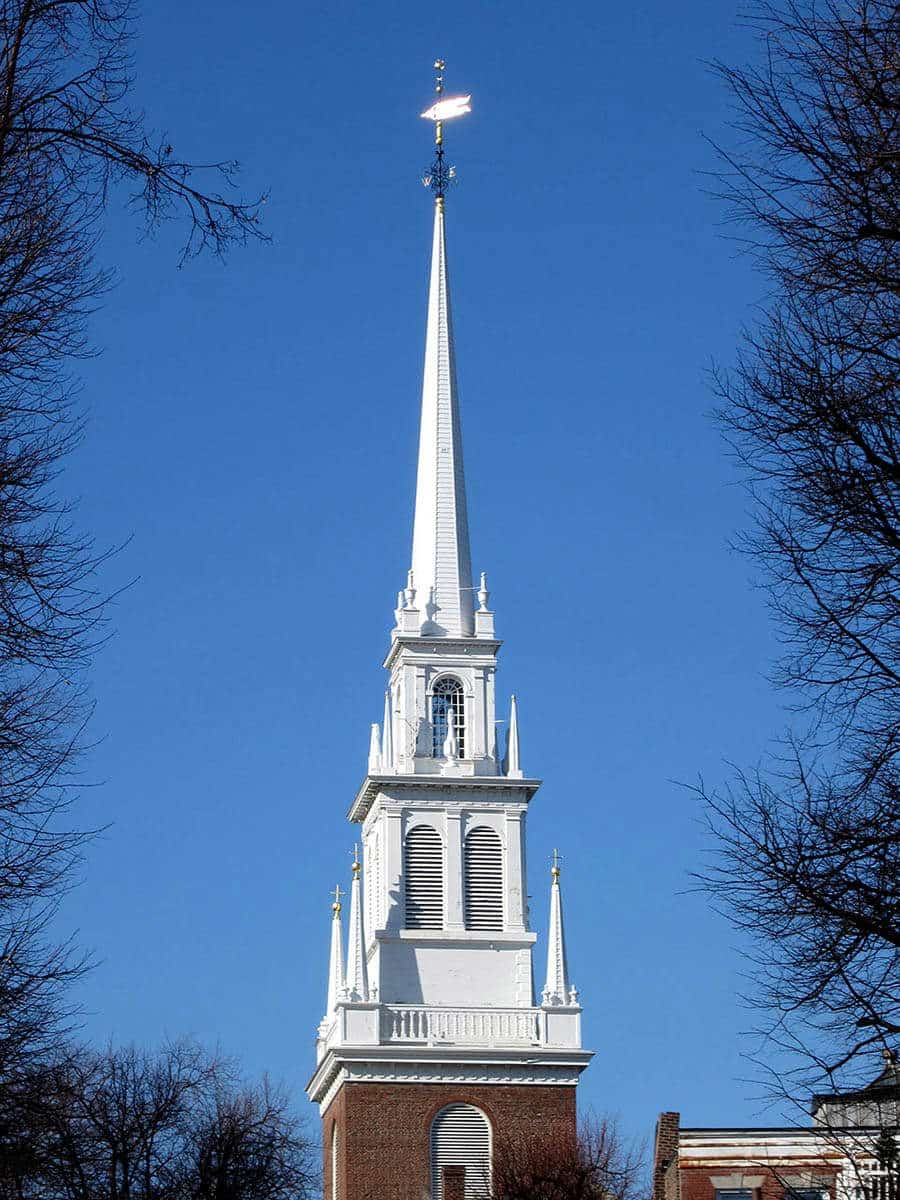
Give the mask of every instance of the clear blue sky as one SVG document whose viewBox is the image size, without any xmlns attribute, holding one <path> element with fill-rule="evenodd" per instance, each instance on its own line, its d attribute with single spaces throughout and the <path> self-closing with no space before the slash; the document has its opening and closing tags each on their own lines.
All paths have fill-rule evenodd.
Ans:
<svg viewBox="0 0 900 1200">
<path fill-rule="evenodd" d="M 94 670 L 97 745 L 80 811 L 85 824 L 109 823 L 62 915 L 100 962 L 79 990 L 90 1038 L 149 1041 L 190 1032 L 294 1086 L 301 1109 L 325 994 L 329 888 L 346 877 L 354 831 L 344 816 L 364 770 L 370 721 L 379 720 L 388 629 L 409 558 L 431 204 L 418 179 L 430 160 L 429 130 L 417 115 L 430 99 L 432 58 L 446 57 L 448 89 L 473 92 L 474 113 L 448 135 L 461 183 L 447 207 L 475 570 L 488 570 L 503 648 L 500 695 L 519 694 L 524 768 L 545 779 L 530 816 L 530 894 L 544 933 L 550 848 L 561 846 L 571 967 L 585 1004 L 585 1040 L 597 1052 L 581 1102 L 621 1113 L 627 1129 L 648 1134 L 660 1109 L 678 1108 L 689 1125 L 769 1120 L 746 1083 L 740 1032 L 751 1020 L 735 999 L 743 968 L 731 930 L 689 886 L 704 851 L 698 804 L 676 781 L 727 778 L 727 759 L 752 765 L 788 722 L 785 701 L 765 680 L 777 644 L 749 564 L 727 548 L 747 505 L 708 412 L 714 402 L 704 374 L 713 358 L 727 363 L 766 286 L 724 236 L 721 207 L 704 192 L 713 157 L 703 135 L 726 139 L 726 98 L 703 59 L 746 60 L 754 48 L 731 0 L 424 5 L 155 0 L 145 4 L 137 49 L 138 98 L 180 152 L 202 158 L 237 156 L 247 189 L 271 189 L 266 219 L 274 243 L 176 269 L 179 229 L 142 242 L 127 211 L 113 210 L 100 257 L 117 267 L 117 285 L 92 324 L 101 355 L 82 369 L 91 425 L 65 479 L 102 546 L 131 540 L 106 573 L 109 587 L 138 577 L 114 607 L 115 636 Z"/>
</svg>

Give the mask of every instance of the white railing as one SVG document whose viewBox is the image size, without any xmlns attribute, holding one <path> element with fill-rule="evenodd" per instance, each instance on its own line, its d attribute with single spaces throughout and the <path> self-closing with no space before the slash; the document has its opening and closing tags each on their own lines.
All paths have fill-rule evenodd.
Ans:
<svg viewBox="0 0 900 1200">
<path fill-rule="evenodd" d="M 898 1186 L 898 1171 L 863 1167 L 848 1189 L 852 1200 L 900 1200 L 900 1186 Z"/>
<path fill-rule="evenodd" d="M 540 1012 L 533 1008 L 512 1009 L 490 1008 L 435 1008 L 431 1007 L 384 1005 L 381 1010 L 381 1042 L 450 1043 L 484 1045 L 536 1045 L 541 1043 Z"/>
</svg>

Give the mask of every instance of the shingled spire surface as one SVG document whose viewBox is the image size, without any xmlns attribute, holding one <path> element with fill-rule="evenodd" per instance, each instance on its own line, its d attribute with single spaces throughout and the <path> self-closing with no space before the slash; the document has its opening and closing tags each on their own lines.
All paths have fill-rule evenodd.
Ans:
<svg viewBox="0 0 900 1200">
<path fill-rule="evenodd" d="M 419 608 L 423 614 L 422 633 L 452 637 L 472 637 L 474 630 L 474 611 L 470 549 L 446 251 L 443 198 L 436 201 L 428 311 L 413 541 L 412 567 Z"/>
</svg>

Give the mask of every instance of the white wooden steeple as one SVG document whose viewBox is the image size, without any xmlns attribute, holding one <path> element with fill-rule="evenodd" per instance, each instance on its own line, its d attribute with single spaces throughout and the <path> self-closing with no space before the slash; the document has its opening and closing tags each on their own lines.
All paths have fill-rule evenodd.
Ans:
<svg viewBox="0 0 900 1200">
<path fill-rule="evenodd" d="M 529 926 L 525 864 L 525 825 L 529 803 L 541 784 L 522 767 L 518 705 L 512 697 L 504 759 L 498 749 L 495 684 L 499 648 L 485 574 L 473 585 L 446 244 L 444 189 L 451 173 L 443 161 L 441 119 L 468 110 L 468 96 L 438 103 L 425 114 L 436 121 L 437 152 L 428 182 L 436 191 L 432 242 L 411 566 L 399 595 L 385 665 L 388 675 L 382 723 L 368 731 L 368 770 L 347 816 L 361 826 L 363 884 L 355 860 L 351 890 L 349 941 L 343 985 L 318 1033 L 318 1066 L 308 1092 L 325 1109 L 346 1080 L 574 1084 L 592 1055 L 581 1048 L 579 1005 L 568 980 L 557 869 L 552 882 L 548 985 L 539 1004 L 534 995 L 532 950 L 537 937 Z M 335 912 L 331 973 L 341 971 L 339 912 Z"/>
<path fill-rule="evenodd" d="M 417 476 L 412 555 L 412 579 L 417 594 L 423 633 L 456 637 L 474 634 L 474 611 L 470 547 L 447 260 L 443 197 L 439 197 L 435 204 Z"/>
</svg>

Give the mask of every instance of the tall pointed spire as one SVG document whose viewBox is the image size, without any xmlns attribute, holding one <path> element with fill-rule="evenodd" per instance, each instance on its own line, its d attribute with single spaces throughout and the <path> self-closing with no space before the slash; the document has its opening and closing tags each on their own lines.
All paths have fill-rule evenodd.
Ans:
<svg viewBox="0 0 900 1200">
<path fill-rule="evenodd" d="M 348 951 L 346 973 L 346 986 L 348 999 L 356 1002 L 369 1000 L 369 994 L 360 877 L 361 865 L 359 861 L 357 847 L 354 848 L 353 875 L 351 890 Z"/>
<path fill-rule="evenodd" d="M 443 196 L 436 197 L 429 296 L 412 557 L 412 569 L 427 632 L 456 637 L 474 634 L 474 612 L 470 550 L 445 238 Z"/>
<path fill-rule="evenodd" d="M 340 896 L 342 895 L 340 888 L 336 886 L 332 906 L 333 916 L 332 920 L 326 1012 L 326 1019 L 333 1013 L 344 990 L 343 943 Z"/>
<path fill-rule="evenodd" d="M 550 915 L 548 939 L 547 972 L 546 982 L 542 995 L 542 1004 L 547 1007 L 568 1006 L 577 1002 L 577 994 L 569 982 L 561 900 L 559 854 L 555 849 L 553 855 Z"/>
<path fill-rule="evenodd" d="M 393 716 L 391 692 L 388 688 L 385 693 L 381 746 L 381 768 L 384 773 L 391 773 L 394 769 L 393 732 Z"/>
<path fill-rule="evenodd" d="M 507 750 L 505 762 L 505 768 L 507 776 L 513 778 L 522 778 L 523 774 L 520 764 L 519 737 L 518 729 L 517 702 L 516 695 L 511 695 L 510 716 L 507 739 Z"/>
<path fill-rule="evenodd" d="M 381 768 L 381 744 L 379 727 L 377 723 L 372 723 L 370 733 L 370 741 L 368 763 L 368 767 L 369 773 L 377 773 Z"/>
</svg>

